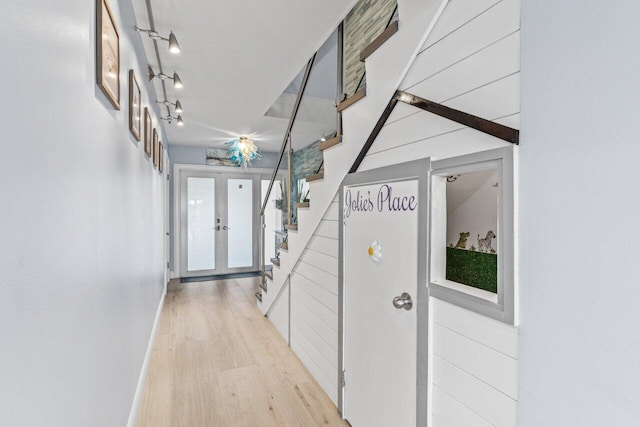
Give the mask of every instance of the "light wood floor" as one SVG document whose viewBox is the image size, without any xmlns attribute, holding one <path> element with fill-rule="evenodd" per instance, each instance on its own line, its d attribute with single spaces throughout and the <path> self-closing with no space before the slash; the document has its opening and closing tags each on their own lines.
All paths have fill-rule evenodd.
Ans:
<svg viewBox="0 0 640 427">
<path fill-rule="evenodd" d="M 259 278 L 238 279 L 170 285 L 163 309 L 138 422 L 139 427 L 284 426 L 314 426 L 319 425 L 348 426 L 340 417 L 335 406 L 307 371 L 274 327 L 256 308 L 254 293 L 258 290 Z"/>
</svg>

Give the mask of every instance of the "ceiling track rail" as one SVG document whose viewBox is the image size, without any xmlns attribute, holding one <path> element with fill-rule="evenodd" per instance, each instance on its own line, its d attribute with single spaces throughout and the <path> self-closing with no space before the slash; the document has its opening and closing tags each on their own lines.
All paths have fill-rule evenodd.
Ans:
<svg viewBox="0 0 640 427">
<path fill-rule="evenodd" d="M 155 23 L 151 4 L 151 0 L 145 0 L 146 6 L 149 23 L 149 29 L 152 31 L 156 31 L 155 27 Z M 158 45 L 157 40 L 154 39 L 153 42 L 156 58 L 158 65 L 159 73 L 164 74 L 162 63 L 160 58 Z M 168 100 L 167 94 L 166 85 L 164 80 L 160 80 L 164 97 L 163 99 Z M 168 104 L 166 107 L 168 116 L 172 115 Z"/>
<path fill-rule="evenodd" d="M 414 106 L 423 110 L 487 134 L 515 145 L 519 145 L 519 130 L 458 110 L 443 105 L 411 94 L 403 91 L 397 90 L 388 103 L 349 171 L 349 173 L 354 173 L 357 171 L 370 149 L 398 102 L 402 102 Z"/>
</svg>

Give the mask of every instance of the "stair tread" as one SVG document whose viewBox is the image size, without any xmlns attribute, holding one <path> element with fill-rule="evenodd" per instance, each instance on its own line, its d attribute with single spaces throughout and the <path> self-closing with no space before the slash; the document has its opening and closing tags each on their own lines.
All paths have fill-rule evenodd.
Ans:
<svg viewBox="0 0 640 427">
<path fill-rule="evenodd" d="M 340 112 L 347 108 L 366 96 L 366 86 L 365 86 L 360 89 L 353 95 L 349 97 L 340 103 L 339 103 L 337 107 L 337 111 Z"/>
<path fill-rule="evenodd" d="M 296 224 L 287 224 L 286 226 L 285 224 L 285 229 L 295 231 L 299 230 L 298 229 L 298 225 Z"/>
<path fill-rule="evenodd" d="M 280 266 L 280 262 L 279 258 L 271 258 L 271 262 L 273 265 Z"/>
<path fill-rule="evenodd" d="M 323 142 L 319 145 L 319 150 L 323 151 L 336 145 L 341 143 L 342 141 L 342 136 L 340 135 L 333 138 Z"/>
<path fill-rule="evenodd" d="M 264 273 L 265 277 L 269 279 L 269 280 L 273 280 L 273 276 L 272 272 L 267 271 L 267 272 Z"/>
<path fill-rule="evenodd" d="M 310 182 L 323 179 L 324 177 L 324 172 L 321 172 L 316 174 L 307 176 L 306 178 L 306 182 Z"/>
<path fill-rule="evenodd" d="M 266 283 L 262 282 L 260 285 L 260 288 L 265 292 L 267 292 L 267 287 Z"/>
<path fill-rule="evenodd" d="M 310 207 L 310 202 L 299 202 L 301 203 L 296 203 L 296 208 L 306 208 Z"/>
<path fill-rule="evenodd" d="M 256 292 L 255 295 L 257 299 L 261 302 L 262 302 L 262 292 Z"/>
<path fill-rule="evenodd" d="M 283 242 L 279 244 L 279 248 L 284 250 L 288 250 L 288 242 Z"/>
<path fill-rule="evenodd" d="M 394 34 L 398 31 L 398 21 L 396 20 L 389 25 L 386 29 L 369 43 L 360 53 L 360 61 L 364 61 L 368 57 L 380 47 Z"/>
</svg>

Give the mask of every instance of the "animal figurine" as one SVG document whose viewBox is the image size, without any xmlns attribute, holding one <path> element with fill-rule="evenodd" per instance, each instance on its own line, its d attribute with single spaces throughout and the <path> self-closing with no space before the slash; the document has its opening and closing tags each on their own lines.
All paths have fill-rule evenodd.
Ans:
<svg viewBox="0 0 640 427">
<path fill-rule="evenodd" d="M 458 241 L 454 247 L 457 248 L 466 249 L 467 239 L 470 235 L 470 233 L 468 232 L 462 232 L 461 231 L 460 236 Z"/>
<path fill-rule="evenodd" d="M 492 247 L 492 241 L 496 236 L 492 230 L 489 230 L 485 238 L 481 239 L 479 233 L 477 238 L 478 240 L 478 250 L 482 252 L 495 252 Z"/>
</svg>

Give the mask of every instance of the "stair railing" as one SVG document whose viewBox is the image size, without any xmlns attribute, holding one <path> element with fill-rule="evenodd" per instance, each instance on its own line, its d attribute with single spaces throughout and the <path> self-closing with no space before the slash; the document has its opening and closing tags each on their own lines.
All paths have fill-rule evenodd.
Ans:
<svg viewBox="0 0 640 427">
<path fill-rule="evenodd" d="M 263 203 L 260 210 L 260 219 L 261 229 L 259 246 L 261 270 L 263 283 L 264 283 L 266 270 L 265 253 L 265 234 L 266 230 L 265 217 L 265 210 L 275 182 L 278 176 L 283 157 L 286 151 L 288 158 L 288 176 L 289 188 L 291 183 L 291 132 L 297 116 L 305 89 L 314 64 L 317 53 L 316 51 L 307 63 L 301 85 L 297 95 L 285 134 L 283 140 L 276 164 L 274 168 L 268 188 L 264 196 Z M 291 207 L 290 198 L 288 198 L 287 217 L 287 223 L 291 224 Z"/>
</svg>

